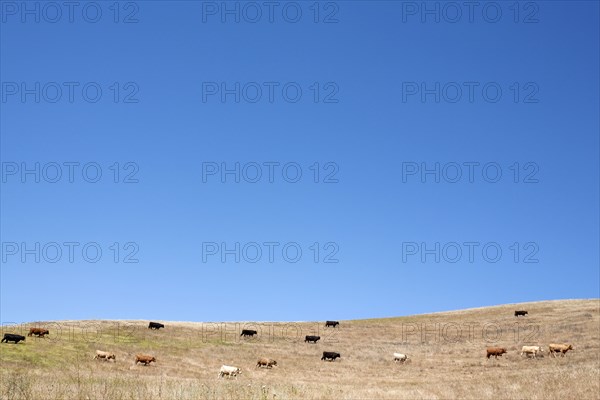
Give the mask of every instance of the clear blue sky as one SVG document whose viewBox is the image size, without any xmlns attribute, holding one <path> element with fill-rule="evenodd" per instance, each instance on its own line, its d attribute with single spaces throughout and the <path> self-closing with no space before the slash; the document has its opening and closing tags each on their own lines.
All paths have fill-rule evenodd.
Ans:
<svg viewBox="0 0 600 400">
<path fill-rule="evenodd" d="M 445 3 L 399 2 L 279 2 L 272 10 L 230 2 L 226 13 L 219 2 L 121 2 L 117 14 L 112 2 L 81 3 L 74 10 L 53 8 L 42 3 L 1 2 L 1 243 L 1 322 L 72 319 L 139 319 L 209 321 L 321 320 L 393 316 L 537 300 L 599 297 L 599 3 L 594 1 L 500 3 L 481 2 L 474 10 Z M 240 177 L 219 175 L 223 166 L 234 170 L 238 162 Z M 262 174 L 253 184 L 258 164 Z M 92 263 L 98 247 L 103 255 Z M 298 167 L 303 175 L 294 183 Z"/>
</svg>

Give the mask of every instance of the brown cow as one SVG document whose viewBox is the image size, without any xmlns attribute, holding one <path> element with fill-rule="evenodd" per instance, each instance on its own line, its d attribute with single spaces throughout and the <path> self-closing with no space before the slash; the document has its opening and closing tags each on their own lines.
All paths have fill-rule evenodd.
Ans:
<svg viewBox="0 0 600 400">
<path fill-rule="evenodd" d="M 549 345 L 549 349 L 550 355 L 551 353 L 553 357 L 557 357 L 555 353 L 561 353 L 561 356 L 565 356 L 566 352 L 574 349 L 572 345 L 567 343 L 565 344 L 551 344 Z"/>
<path fill-rule="evenodd" d="M 45 329 L 41 328 L 30 328 L 30 330 L 27 336 L 30 336 L 35 335 L 39 337 L 45 337 L 43 336 L 49 334 L 49 331 Z"/>
<path fill-rule="evenodd" d="M 492 356 L 494 356 L 497 360 L 498 356 L 502 356 L 502 354 L 507 353 L 506 349 L 505 348 L 495 347 L 487 347 L 486 351 L 487 351 L 486 357 L 489 359 Z"/>
<path fill-rule="evenodd" d="M 262 358 L 258 360 L 257 363 L 256 367 L 260 367 L 265 366 L 268 368 L 272 368 L 272 366 L 277 366 L 277 361 L 267 358 Z"/>
<path fill-rule="evenodd" d="M 152 356 L 148 355 L 138 354 L 137 356 L 136 354 L 136 359 L 135 364 L 140 363 L 144 363 L 142 364 L 147 365 L 151 363 L 152 362 L 156 362 L 156 358 Z"/>
</svg>

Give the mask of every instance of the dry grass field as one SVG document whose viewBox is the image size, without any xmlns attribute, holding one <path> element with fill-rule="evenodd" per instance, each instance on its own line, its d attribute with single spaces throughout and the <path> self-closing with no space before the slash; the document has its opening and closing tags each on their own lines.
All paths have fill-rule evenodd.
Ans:
<svg viewBox="0 0 600 400">
<path fill-rule="evenodd" d="M 0 399 L 271 399 L 486 399 L 600 399 L 600 299 L 537 302 L 386 319 L 342 321 L 339 328 L 324 328 L 323 322 L 281 323 L 221 323 L 163 322 L 167 327 L 158 331 L 147 330 L 148 321 L 73 321 L 45 322 L 2 327 L 2 334 L 7 332 L 26 335 L 32 326 L 50 329 L 50 335 L 45 338 L 30 337 L 18 344 L 0 344 Z M 547 353 L 548 343 L 571 342 L 575 348 L 564 357 L 550 358 Z M 542 345 L 546 350 L 542 358 L 534 359 L 519 355 L 521 345 Z M 240 367 L 243 373 L 236 379 L 216 378 L 222 364 Z M 484 358 L 486 345 L 506 347 L 509 352 L 497 360 Z M 147 366 L 133 364 L 136 352 L 154 355 L 158 361 Z M 116 353 L 116 362 L 93 360 L 96 348 Z M 261 356 L 276 359 L 279 365 L 269 369 L 254 367 Z M 338 351 L 342 357 L 334 362 L 320 361 L 322 351 Z M 238 337 L 242 328 L 258 330 L 260 335 L 252 339 Z M 405 364 L 394 364 L 393 352 L 407 353 L 410 360 Z M 304 335 L 321 335 L 321 340 L 317 345 L 304 343 Z M 529 310 L 529 316 L 514 317 L 516 309 Z"/>
</svg>

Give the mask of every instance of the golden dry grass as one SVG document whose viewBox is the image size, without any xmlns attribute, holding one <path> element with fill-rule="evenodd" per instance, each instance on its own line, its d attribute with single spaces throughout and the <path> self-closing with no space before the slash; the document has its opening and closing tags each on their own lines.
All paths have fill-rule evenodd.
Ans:
<svg viewBox="0 0 600 400">
<path fill-rule="evenodd" d="M 147 321 L 73 321 L 47 322 L 2 328 L 2 332 L 26 334 L 30 326 L 47 327 L 51 333 L 47 338 L 28 338 L 25 343 L 0 345 L 1 399 L 378 399 L 442 399 L 457 398 L 484 399 L 600 399 L 600 299 L 537 302 L 386 319 L 343 321 L 338 329 L 324 328 L 322 323 L 217 323 L 165 322 L 166 328 L 159 331 L 147 330 Z M 548 343 L 571 342 L 576 349 L 564 357 L 554 358 L 547 355 Z M 522 345 L 543 345 L 546 351 L 544 358 L 532 359 L 518 355 Z M 244 373 L 237 379 L 217 379 L 221 364 L 240 367 Z M 509 352 L 497 360 L 485 359 L 486 345 L 506 347 Z M 133 364 L 136 353 L 154 354 L 158 361 L 147 367 Z M 96 349 L 115 352 L 117 362 L 92 360 Z M 271 369 L 254 367 L 261 356 L 276 359 L 279 365 Z M 320 361 L 321 353 L 326 350 L 341 352 L 342 358 L 334 362 Z M 261 333 L 256 339 L 243 339 L 238 336 L 242 328 L 255 329 Z M 392 352 L 408 353 L 410 361 L 404 365 L 394 364 Z M 319 334 L 323 339 L 316 345 L 303 343 L 304 335 Z M 516 318 L 512 313 L 517 309 L 528 309 L 529 316 Z"/>
</svg>

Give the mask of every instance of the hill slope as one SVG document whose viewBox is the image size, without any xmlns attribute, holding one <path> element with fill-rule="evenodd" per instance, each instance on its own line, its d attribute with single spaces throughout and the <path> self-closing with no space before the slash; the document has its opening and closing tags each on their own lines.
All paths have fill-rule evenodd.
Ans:
<svg viewBox="0 0 600 400">
<path fill-rule="evenodd" d="M 567 398 L 598 399 L 600 391 L 600 299 L 537 302 L 386 319 L 342 321 L 339 328 L 324 328 L 323 323 L 221 323 L 163 322 L 167 327 L 158 331 L 147 330 L 147 321 L 74 321 L 46 322 L 3 327 L 1 331 L 26 335 L 30 326 L 45 327 L 51 331 L 46 338 L 28 337 L 25 343 L 0 345 L 0 396 L 4 399 L 63 399 L 68 398 L 111 399 L 281 399 L 292 398 L 315 399 L 387 399 L 443 398 L 562 399 Z M 575 348 L 564 357 L 554 358 L 547 355 L 548 343 L 571 342 Z M 519 355 L 521 345 L 543 345 L 547 352 L 542 359 L 528 359 Z M 222 364 L 240 367 L 243 372 L 239 379 L 218 379 L 217 374 Z M 508 353 L 497 360 L 485 358 L 485 348 L 488 344 L 507 348 Z M 136 353 L 154 354 L 158 362 L 147 367 L 133 364 Z M 96 349 L 113 351 L 117 358 L 116 363 L 92 360 Z M 272 370 L 255 368 L 258 357 L 271 357 L 279 362 Z M 322 351 L 338 351 L 343 357 L 334 362 L 320 361 Z M 392 352 L 409 354 L 410 362 L 404 365 L 394 364 Z M 251 340 L 239 337 L 242 328 L 258 330 L 259 335 Z M 304 335 L 321 335 L 317 345 L 304 343 Z M 513 317 L 516 309 L 529 310 L 527 317 Z"/>
</svg>

